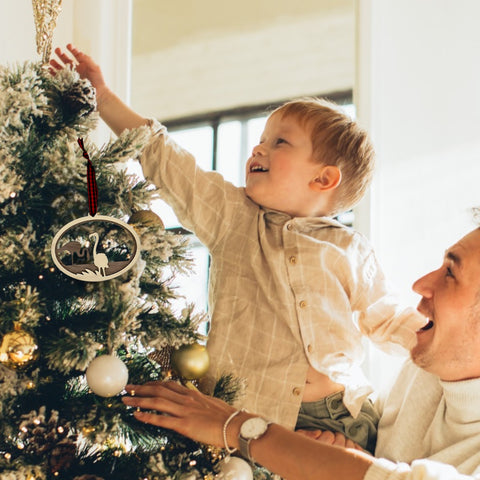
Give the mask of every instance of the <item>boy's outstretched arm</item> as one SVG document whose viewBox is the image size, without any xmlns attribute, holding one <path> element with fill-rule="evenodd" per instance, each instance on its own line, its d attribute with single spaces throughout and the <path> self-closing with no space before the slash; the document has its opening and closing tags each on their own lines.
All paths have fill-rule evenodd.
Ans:
<svg viewBox="0 0 480 480">
<path fill-rule="evenodd" d="M 52 74 L 68 65 L 73 66 L 82 78 L 88 79 L 96 89 L 97 101 L 97 107 L 101 117 L 112 130 L 115 134 L 119 135 L 126 129 L 131 129 L 146 125 L 148 123 L 146 119 L 138 114 L 129 107 L 114 93 L 110 90 L 105 82 L 101 69 L 93 60 L 92 58 L 74 47 L 68 43 L 67 48 L 71 56 L 66 53 L 59 48 L 54 49 L 56 54 L 61 63 L 54 59 L 50 60 L 50 70 Z"/>
</svg>

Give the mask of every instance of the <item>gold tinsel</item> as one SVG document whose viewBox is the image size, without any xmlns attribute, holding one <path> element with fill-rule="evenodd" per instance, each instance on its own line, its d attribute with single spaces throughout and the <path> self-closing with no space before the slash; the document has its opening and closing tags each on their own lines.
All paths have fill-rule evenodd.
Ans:
<svg viewBox="0 0 480 480">
<path fill-rule="evenodd" d="M 51 55 L 53 34 L 56 24 L 57 18 L 61 10 L 61 4 L 62 0 L 32 0 L 33 9 L 36 32 L 36 37 L 37 51 L 42 57 L 42 64 L 48 64 Z"/>
</svg>

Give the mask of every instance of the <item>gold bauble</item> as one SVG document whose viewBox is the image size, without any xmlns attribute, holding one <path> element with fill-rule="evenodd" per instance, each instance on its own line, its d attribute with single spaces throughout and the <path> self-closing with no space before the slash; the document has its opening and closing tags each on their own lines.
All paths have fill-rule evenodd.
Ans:
<svg viewBox="0 0 480 480">
<path fill-rule="evenodd" d="M 36 340 L 34 336 L 16 325 L 14 331 L 8 333 L 4 335 L 0 348 L 0 363 L 12 369 L 22 369 L 29 366 L 38 359 L 39 353 L 39 348 Z"/>
<path fill-rule="evenodd" d="M 162 220 L 157 214 L 150 210 L 138 210 L 140 211 L 133 212 L 128 221 L 128 224 L 138 225 L 143 227 L 147 227 L 154 226 L 163 229 L 165 228 Z"/>
<path fill-rule="evenodd" d="M 208 370 L 210 362 L 209 361 L 209 356 L 206 347 L 197 343 L 194 343 L 189 345 L 184 345 L 172 352 L 171 357 L 171 367 L 180 377 L 186 380 L 195 380 L 201 378 Z"/>
</svg>

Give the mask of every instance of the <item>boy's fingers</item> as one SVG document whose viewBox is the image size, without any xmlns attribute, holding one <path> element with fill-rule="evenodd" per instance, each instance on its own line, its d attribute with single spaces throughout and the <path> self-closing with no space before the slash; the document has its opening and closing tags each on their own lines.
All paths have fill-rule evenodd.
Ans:
<svg viewBox="0 0 480 480">
<path fill-rule="evenodd" d="M 58 70 L 62 68 L 61 66 L 56 60 L 52 59 L 51 61 L 50 59 L 50 64 L 54 69 Z"/>
</svg>

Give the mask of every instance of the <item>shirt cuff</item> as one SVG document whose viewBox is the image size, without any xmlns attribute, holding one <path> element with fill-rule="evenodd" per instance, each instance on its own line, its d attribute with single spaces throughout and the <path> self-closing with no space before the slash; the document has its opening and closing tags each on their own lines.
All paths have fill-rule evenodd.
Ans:
<svg viewBox="0 0 480 480">
<path fill-rule="evenodd" d="M 380 459 L 375 459 L 367 471 L 364 477 L 364 480 L 400 480 L 406 478 L 405 476 L 410 469 L 408 464 L 400 463 L 395 463 L 385 459 L 379 458 Z"/>
</svg>

